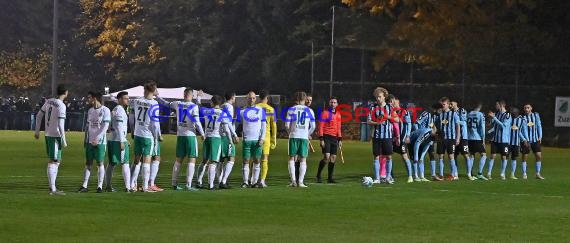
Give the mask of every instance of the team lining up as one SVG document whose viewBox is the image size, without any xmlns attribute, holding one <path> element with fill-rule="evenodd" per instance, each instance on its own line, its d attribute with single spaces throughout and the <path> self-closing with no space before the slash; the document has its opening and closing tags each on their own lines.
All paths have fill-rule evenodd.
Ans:
<svg viewBox="0 0 570 243">
<path fill-rule="evenodd" d="M 215 189 L 215 179 L 218 178 L 218 189 L 229 189 L 228 178 L 232 171 L 236 155 L 235 146 L 240 140 L 232 123 L 234 117 L 222 118 L 222 109 L 232 115 L 234 110 L 235 94 L 227 94 L 225 99 L 216 95 L 211 98 L 213 108 L 209 114 L 203 114 L 204 128 L 200 121 L 199 104 L 193 103 L 193 89 L 185 89 L 183 101 L 168 102 L 158 95 L 155 83 L 151 82 L 144 85 L 144 97 L 129 101 L 128 93 L 120 92 L 116 98 L 117 105 L 111 111 L 102 104 L 102 94 L 90 91 L 87 98 L 92 106 L 88 112 L 85 146 L 86 165 L 84 171 L 84 182 L 77 192 L 88 192 L 87 188 L 94 161 L 98 168 L 97 192 L 103 192 L 103 183 L 107 184 L 104 191 L 116 191 L 110 183 L 115 165 L 121 164 L 125 191 L 159 192 L 164 190 L 155 184 L 160 162 L 160 146 L 162 139 L 159 123 L 149 118 L 149 109 L 158 104 L 185 108 L 177 110 L 177 130 L 176 159 L 172 172 L 172 190 L 182 190 Z M 490 180 L 495 156 L 500 153 L 501 159 L 501 179 L 505 179 L 507 156 L 511 155 L 511 179 L 515 179 L 516 158 L 520 149 L 523 153 L 522 173 L 526 180 L 526 157 L 532 148 L 536 158 L 536 178 L 541 179 L 540 143 L 542 135 L 539 113 L 533 113 L 530 104 L 525 105 L 525 115 L 518 116 L 518 110 L 514 109 L 507 113 L 505 101 L 496 101 L 497 112 L 489 112 L 492 128 L 485 132 L 485 117 L 480 111 L 480 105 L 468 113 L 445 97 L 432 107 L 432 112 L 424 111 L 413 124 L 409 112 L 400 108 L 399 100 L 379 86 L 373 93 L 377 102 L 370 107 L 367 122 L 373 129 L 372 139 L 374 183 L 394 183 L 392 172 L 392 152 L 402 155 L 408 174 L 408 183 L 416 181 L 429 181 L 424 176 L 424 156 L 429 153 L 431 165 L 432 180 L 439 181 L 444 179 L 444 155 L 448 155 L 451 171 L 449 180 L 459 180 L 459 175 L 455 157 L 462 153 L 467 163 L 466 174 L 469 180 Z M 258 104 L 255 92 L 248 93 L 246 110 L 255 112 L 241 112 L 235 115 L 240 118 L 243 128 L 242 154 L 244 163 L 242 167 L 243 187 L 267 188 L 266 180 L 270 150 L 276 147 L 276 123 L 273 115 L 275 111 L 268 103 L 268 91 L 260 91 Z M 285 126 L 289 136 L 288 146 L 290 187 L 307 187 L 304 182 L 309 148 L 313 149 L 310 141 L 316 128 L 315 115 L 309 107 L 313 98 L 302 92 L 295 92 L 294 97 L 295 105 L 286 112 Z M 51 195 L 65 195 L 55 185 L 62 149 L 67 146 L 64 125 L 66 108 L 62 101 L 67 97 L 68 91 L 61 84 L 58 88 L 58 97 L 47 100 L 38 113 L 34 138 L 38 139 L 42 120 L 45 120 L 45 138 L 47 154 L 49 158 L 47 172 Z M 329 101 L 329 108 L 320 114 L 318 134 L 323 155 L 319 163 L 316 182 L 322 183 L 322 171 L 328 166 L 327 183 L 336 183 L 333 175 L 337 152 L 342 153 L 341 114 L 336 111 L 339 100 L 333 97 Z M 487 133 L 493 134 L 487 177 L 482 176 L 486 161 L 485 137 Z M 196 174 L 196 185 L 192 185 L 198 154 L 198 135 L 203 139 L 203 158 Z M 129 166 L 129 144 L 126 130 L 131 123 L 134 146 L 134 162 Z M 178 175 L 186 158 L 188 163 L 185 186 L 178 185 Z M 477 177 L 471 175 L 476 152 L 481 155 Z M 439 162 L 439 176 L 436 171 L 434 144 L 436 145 Z M 129 120 L 126 110 L 127 105 L 134 114 L 133 119 Z M 201 183 L 207 170 L 208 176 L 207 185 Z M 138 186 L 138 175 L 142 173 L 142 186 Z M 104 165 L 106 151 L 108 156 L 108 167 Z"/>
</svg>

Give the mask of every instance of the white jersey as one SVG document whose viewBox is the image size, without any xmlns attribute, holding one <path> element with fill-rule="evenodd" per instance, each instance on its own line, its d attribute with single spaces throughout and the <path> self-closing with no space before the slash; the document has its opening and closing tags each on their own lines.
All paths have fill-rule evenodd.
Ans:
<svg viewBox="0 0 570 243">
<path fill-rule="evenodd" d="M 153 134 L 155 134 L 154 130 L 156 124 L 152 121 L 150 116 L 153 115 L 158 116 L 158 114 L 149 114 L 149 109 L 153 108 L 150 113 L 158 111 L 154 107 L 159 103 L 153 99 L 140 98 L 130 102 L 131 106 L 134 111 L 134 135 L 139 137 L 148 138 L 154 138 Z"/>
<path fill-rule="evenodd" d="M 266 119 L 264 111 L 264 108 L 253 106 L 255 107 L 249 107 L 244 109 L 240 111 L 239 117 L 240 121 L 243 125 L 243 137 L 244 141 L 256 141 L 265 139 L 266 127 Z"/>
<path fill-rule="evenodd" d="M 229 117 L 225 113 L 223 114 L 221 109 L 216 108 L 216 109 L 211 110 L 209 114 L 204 114 L 205 122 L 205 137 L 221 137 L 222 131 L 227 133 L 231 124 Z"/>
<path fill-rule="evenodd" d="M 297 105 L 288 109 L 287 118 L 285 125 L 289 133 L 289 138 L 293 138 L 308 139 L 310 134 L 312 134 L 316 127 L 315 124 L 315 116 L 313 111 L 309 107 L 302 105 Z"/>
<path fill-rule="evenodd" d="M 105 106 L 102 106 L 98 108 L 91 107 L 88 111 L 87 118 L 87 126 L 85 139 L 85 143 L 90 143 L 96 140 L 100 144 L 106 144 L 107 140 L 106 137 L 106 133 L 110 123 L 111 119 L 111 114 L 109 109 Z"/>
<path fill-rule="evenodd" d="M 54 137 L 61 137 L 64 131 L 60 131 L 60 127 L 59 124 L 60 122 L 64 123 L 66 118 L 66 107 L 62 100 L 56 98 L 52 98 L 47 100 L 42 107 L 41 110 L 45 115 L 45 136 Z"/>
<path fill-rule="evenodd" d="M 234 113 L 234 109 L 233 105 L 227 102 L 221 106 L 222 111 L 226 114 L 224 114 L 224 118 L 228 116 L 228 113 L 231 118 L 229 124 L 230 127 L 231 125 L 231 129 L 230 130 L 232 134 L 230 135 L 234 136 L 238 136 L 235 133 L 235 128 L 233 125 L 233 121 L 235 117 L 236 117 Z M 224 131 L 222 131 L 221 136 L 230 136 L 228 133 L 227 135 L 225 131 Z"/>
<path fill-rule="evenodd" d="M 111 132 L 111 134 L 108 140 L 111 141 L 127 142 L 127 132 L 128 116 L 123 106 L 119 105 L 118 105 L 114 107 L 114 108 L 111 115 L 111 124 L 109 129 Z"/>
<path fill-rule="evenodd" d="M 199 113 L 199 109 L 198 105 L 190 101 L 175 101 L 169 103 L 169 108 L 176 111 L 177 132 L 177 136 L 196 136 L 197 134 L 204 135 L 204 131 L 200 122 Z M 164 103 L 161 98 L 158 102 Z"/>
</svg>

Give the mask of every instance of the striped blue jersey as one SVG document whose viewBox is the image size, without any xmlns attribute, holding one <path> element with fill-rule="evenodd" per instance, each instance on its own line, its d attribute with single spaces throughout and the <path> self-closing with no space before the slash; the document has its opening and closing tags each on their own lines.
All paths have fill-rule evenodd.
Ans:
<svg viewBox="0 0 570 243">
<path fill-rule="evenodd" d="M 413 129 L 414 131 L 422 128 L 429 128 L 433 127 L 434 123 L 434 119 L 435 117 L 431 112 L 427 111 L 423 111 L 420 115 L 416 120 L 413 125 Z"/>
<path fill-rule="evenodd" d="M 456 133 L 459 131 L 456 131 L 456 127 L 459 123 L 459 119 L 458 115 L 454 111 L 450 110 L 446 112 L 445 111 L 437 115 L 435 119 L 435 125 L 436 125 L 441 138 L 446 139 L 456 139 Z"/>
<path fill-rule="evenodd" d="M 368 115 L 368 121 L 380 122 L 382 123 L 378 125 L 374 125 L 374 129 L 372 137 L 378 139 L 384 139 L 393 137 L 393 129 L 390 117 L 394 109 L 388 104 L 381 106 L 376 103 L 369 107 L 370 111 Z"/>
<path fill-rule="evenodd" d="M 400 132 L 400 137 L 402 144 L 405 140 L 405 138 L 410 136 L 411 134 L 411 116 L 409 112 L 407 110 L 403 109 L 398 109 L 394 112 L 396 112 L 400 118 L 399 126 Z"/>
<path fill-rule="evenodd" d="M 468 132 L 466 124 L 467 122 L 467 111 L 463 108 L 459 108 L 456 112 L 459 118 L 460 127 L 461 133 L 461 139 L 466 140 L 468 139 Z"/>
<path fill-rule="evenodd" d="M 510 143 L 510 136 L 512 120 L 510 113 L 506 112 L 502 112 L 498 111 L 495 115 L 491 123 L 494 131 L 494 134 L 493 141 L 499 143 Z"/>
<path fill-rule="evenodd" d="M 478 111 L 472 111 L 468 113 L 467 118 L 467 122 L 466 122 L 468 130 L 468 140 L 476 140 L 480 141 L 485 140 L 485 118 L 482 112 Z"/>
<path fill-rule="evenodd" d="M 520 116 L 518 117 L 513 119 L 511 130 L 510 145 L 516 146 L 520 146 L 521 141 L 528 141 L 524 132 L 526 129 L 526 120 L 524 116 Z"/>
<path fill-rule="evenodd" d="M 525 136 L 527 137 L 529 142 L 532 143 L 539 141 L 537 140 L 542 140 L 542 131 L 541 120 L 539 114 L 536 112 L 535 112 L 525 115 L 525 117 L 527 122 L 527 126 Z"/>
</svg>

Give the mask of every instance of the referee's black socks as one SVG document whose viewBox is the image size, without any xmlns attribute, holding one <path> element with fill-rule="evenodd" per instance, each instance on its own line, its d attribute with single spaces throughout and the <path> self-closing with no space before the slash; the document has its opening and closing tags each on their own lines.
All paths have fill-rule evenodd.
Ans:
<svg viewBox="0 0 570 243">
<path fill-rule="evenodd" d="M 331 162 L 329 162 L 328 165 L 328 180 L 329 182 L 333 181 L 333 175 L 335 163 Z M 324 163 L 323 166 L 324 168 Z"/>
<path fill-rule="evenodd" d="M 321 177 L 322 171 L 324 168 L 326 163 L 322 158 L 319 163 L 318 170 L 317 178 L 320 179 Z"/>
</svg>

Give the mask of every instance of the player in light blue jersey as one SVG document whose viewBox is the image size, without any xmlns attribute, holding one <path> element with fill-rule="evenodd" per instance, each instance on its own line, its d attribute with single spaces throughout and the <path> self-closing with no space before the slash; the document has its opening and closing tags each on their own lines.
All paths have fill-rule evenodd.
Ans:
<svg viewBox="0 0 570 243">
<path fill-rule="evenodd" d="M 418 174 L 418 168 L 415 169 L 415 177 L 424 182 L 430 182 L 424 176 L 424 159 L 425 155 L 433 144 L 436 134 L 436 130 L 435 125 L 431 127 L 418 129 L 411 133 L 410 138 L 410 154 L 414 162 L 414 166 L 419 168 L 419 177 Z"/>
<path fill-rule="evenodd" d="M 529 141 L 531 149 L 535 156 L 536 164 L 536 179 L 544 179 L 541 174 L 541 163 L 542 157 L 541 152 L 542 130 L 541 120 L 539 113 L 533 111 L 532 105 L 528 103 L 524 105 L 524 115 L 526 119 L 527 123 L 527 127 L 525 130 L 525 134 Z M 523 179 L 527 179 L 526 172 L 526 161 L 531 150 L 523 147 L 523 160 L 522 164 L 523 174 Z"/>
<path fill-rule="evenodd" d="M 487 178 L 483 176 L 483 170 L 486 163 L 486 159 L 485 136 L 485 118 L 484 114 L 480 111 L 482 107 L 482 103 L 477 103 L 473 111 L 469 112 L 467 116 L 468 143 L 470 154 L 471 160 L 474 161 L 475 159 L 475 154 L 480 153 L 479 168 L 477 175 L 477 179 L 483 180 L 487 180 Z"/>
<path fill-rule="evenodd" d="M 440 102 L 443 108 L 441 113 L 435 118 L 435 125 L 438 130 L 439 138 L 440 138 L 437 145 L 437 153 L 439 154 L 440 170 L 440 176 L 444 178 L 444 155 L 447 154 L 450 161 L 451 173 L 450 180 L 458 180 L 458 173 L 454 155 L 456 146 L 459 145 L 460 139 L 460 127 L 458 115 L 450 109 L 450 99 L 446 97 L 441 97 Z"/>
<path fill-rule="evenodd" d="M 516 167 L 516 160 L 522 147 L 528 147 L 528 140 L 523 132 L 526 128 L 526 120 L 524 116 L 519 116 L 519 108 L 512 108 L 511 111 L 513 117 L 514 117 L 511 128 L 511 133 L 509 147 L 511 158 L 511 172 L 510 179 L 518 179 L 515 177 Z M 503 180 L 505 179 L 504 174 L 505 176 L 506 166 L 502 167 L 501 175 Z"/>
<path fill-rule="evenodd" d="M 501 153 L 502 166 L 506 166 L 507 162 L 507 157 L 509 153 L 509 147 L 512 118 L 510 114 L 506 108 L 506 102 L 503 100 L 497 100 L 496 105 L 497 113 L 490 111 L 488 114 L 491 120 L 492 118 L 491 124 L 494 131 L 493 141 L 491 147 L 491 158 L 489 164 L 487 176 L 488 179 L 491 179 L 492 171 L 493 166 L 495 157 L 497 153 Z"/>
<path fill-rule="evenodd" d="M 422 112 L 415 122 L 414 122 L 412 131 L 423 128 L 430 128 L 434 127 L 435 117 L 438 113 L 439 114 L 442 108 L 441 103 L 435 103 L 430 107 L 432 111 L 426 111 Z M 429 146 L 428 153 L 430 160 L 431 174 L 432 180 L 436 181 L 440 181 L 443 179 L 436 175 L 436 162 L 435 147 L 433 143 Z"/>
<path fill-rule="evenodd" d="M 471 158 L 468 143 L 467 115 L 467 111 L 463 108 L 459 107 L 459 103 L 456 101 L 452 101 L 452 110 L 454 110 L 459 117 L 460 131 L 460 135 L 461 137 L 459 147 L 455 151 L 455 157 L 458 158 L 459 154 L 462 154 L 466 162 L 466 175 L 469 180 L 475 180 L 476 178 L 472 176 L 471 170 L 472 172 L 473 161 Z"/>
</svg>

